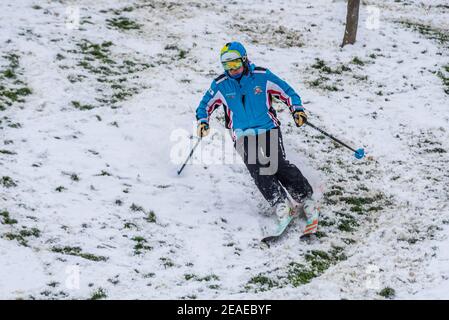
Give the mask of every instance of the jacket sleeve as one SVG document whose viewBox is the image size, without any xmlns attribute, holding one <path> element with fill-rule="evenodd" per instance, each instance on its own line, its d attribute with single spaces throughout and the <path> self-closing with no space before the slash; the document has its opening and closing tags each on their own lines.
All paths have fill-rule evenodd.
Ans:
<svg viewBox="0 0 449 320">
<path fill-rule="evenodd" d="M 267 93 L 279 99 L 287 105 L 292 113 L 297 110 L 304 110 L 301 99 L 300 97 L 288 83 L 281 79 L 269 70 L 265 73 L 267 74 Z"/>
<path fill-rule="evenodd" d="M 211 115 L 213 111 L 223 104 L 223 95 L 219 92 L 218 86 L 214 80 L 212 82 L 210 87 L 204 95 L 199 105 L 196 110 L 196 118 L 199 123 L 208 123 Z"/>
</svg>

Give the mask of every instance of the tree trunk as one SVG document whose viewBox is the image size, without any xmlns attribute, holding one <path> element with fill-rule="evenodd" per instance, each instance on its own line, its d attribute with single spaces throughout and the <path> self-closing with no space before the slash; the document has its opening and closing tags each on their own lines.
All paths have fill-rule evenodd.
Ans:
<svg viewBox="0 0 449 320">
<path fill-rule="evenodd" d="M 354 44 L 356 40 L 357 31 L 359 14 L 360 0 L 348 0 L 347 13 L 346 21 L 346 25 L 343 42 L 341 46 L 343 47 L 347 44 Z"/>
</svg>

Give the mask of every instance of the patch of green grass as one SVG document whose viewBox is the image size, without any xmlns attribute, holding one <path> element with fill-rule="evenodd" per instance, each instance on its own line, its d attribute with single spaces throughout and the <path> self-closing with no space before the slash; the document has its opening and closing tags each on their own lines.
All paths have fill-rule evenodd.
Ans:
<svg viewBox="0 0 449 320">
<path fill-rule="evenodd" d="M 87 59 L 92 61 L 94 59 L 102 61 L 104 63 L 113 64 L 114 62 L 109 59 L 110 52 L 109 48 L 114 44 L 109 41 L 104 41 L 106 42 L 96 44 L 84 39 L 76 45 L 81 49 L 81 53 L 87 56 Z"/>
<path fill-rule="evenodd" d="M 364 81 L 368 80 L 368 76 L 367 75 L 361 76 L 363 75 L 353 75 L 353 78 L 360 81 Z"/>
<path fill-rule="evenodd" d="M 8 211 L 4 210 L 5 211 L 0 211 L 0 217 L 2 217 L 2 219 L 1 223 L 3 224 L 10 225 L 17 224 L 18 221 L 15 219 L 10 218 L 10 213 Z"/>
<path fill-rule="evenodd" d="M 338 220 L 338 229 L 341 231 L 347 232 L 351 232 L 355 230 L 355 228 L 359 226 L 359 225 L 356 219 L 350 215 L 348 214 L 344 214 L 344 218 Z"/>
<path fill-rule="evenodd" d="M 18 243 L 24 246 L 28 246 L 28 243 L 27 238 L 32 236 L 35 237 L 40 237 L 40 230 L 36 228 L 26 229 L 21 230 L 17 233 L 5 233 L 3 236 L 5 239 L 13 241 L 14 240 L 18 241 Z"/>
<path fill-rule="evenodd" d="M 100 173 L 95 175 L 96 176 L 112 176 L 111 173 L 108 172 L 104 170 L 100 170 L 102 171 Z"/>
<path fill-rule="evenodd" d="M 32 228 L 30 229 L 25 229 L 20 231 L 19 234 L 23 237 L 29 237 L 31 236 L 36 237 L 40 237 L 40 230 L 36 228 Z"/>
<path fill-rule="evenodd" d="M 211 275 L 207 275 L 203 277 L 198 278 L 197 280 L 200 281 L 218 281 L 220 280 L 218 276 L 214 274 L 209 274 Z"/>
<path fill-rule="evenodd" d="M 328 252 L 323 251 L 319 250 L 311 250 L 305 255 L 305 259 L 316 273 L 321 274 L 331 266 L 339 261 L 342 261 L 346 259 L 346 256 L 342 252 L 343 249 L 339 247 L 334 247 Z"/>
<path fill-rule="evenodd" d="M 127 229 L 133 229 L 133 228 L 137 229 L 138 226 L 135 224 L 130 222 L 126 222 L 124 225 L 124 228 Z"/>
<path fill-rule="evenodd" d="M 81 82 L 86 78 L 87 78 L 86 76 L 82 75 L 71 75 L 73 74 L 69 75 L 68 74 L 67 79 L 72 83 Z"/>
<path fill-rule="evenodd" d="M 343 194 L 341 190 L 330 190 L 332 191 L 325 192 L 324 195 L 325 197 L 329 197 L 334 196 L 341 195 Z"/>
<path fill-rule="evenodd" d="M 91 296 L 90 300 L 98 300 L 107 298 L 107 294 L 105 290 L 103 288 L 99 288 L 93 292 Z"/>
<path fill-rule="evenodd" d="M 187 300 L 193 300 L 197 299 L 197 296 L 195 295 L 186 295 L 188 296 L 183 296 L 178 299 L 183 300 L 189 299 Z"/>
<path fill-rule="evenodd" d="M 347 238 L 343 238 L 341 239 L 345 244 L 350 245 L 355 244 L 356 242 L 355 240 Z"/>
<path fill-rule="evenodd" d="M 323 71 L 328 71 L 332 70 L 326 65 L 325 61 L 318 58 L 315 58 L 316 62 L 311 67 L 315 69 L 317 69 Z"/>
<path fill-rule="evenodd" d="M 364 210 L 363 207 L 359 206 L 352 206 L 351 208 L 350 206 L 350 211 L 353 212 L 355 212 L 359 214 L 363 214 Z"/>
<path fill-rule="evenodd" d="M 10 78 L 16 78 L 16 76 L 15 72 L 11 69 L 8 69 L 4 71 L 3 74 L 4 77 L 12 79 Z"/>
<path fill-rule="evenodd" d="M 288 265 L 287 276 L 288 281 L 295 287 L 308 283 L 314 278 L 320 275 L 326 271 L 330 266 L 334 265 L 339 262 L 347 259 L 346 255 L 343 252 L 343 248 L 339 247 L 334 247 L 327 252 L 319 250 L 312 250 L 307 252 L 304 257 L 307 265 L 294 262 L 292 262 Z"/>
<path fill-rule="evenodd" d="M 311 252 L 305 255 L 305 259 L 316 272 L 321 273 L 322 273 L 329 268 L 331 264 L 331 260 L 329 256 L 326 252 L 318 250 L 312 250 Z"/>
<path fill-rule="evenodd" d="M 156 216 L 153 210 L 152 210 L 148 213 L 146 213 L 145 209 L 141 206 L 137 205 L 134 203 L 130 206 L 130 210 L 134 212 L 142 212 L 146 214 L 145 220 L 150 223 L 155 223 L 156 221 Z"/>
<path fill-rule="evenodd" d="M 447 48 L 449 48 L 449 33 L 445 30 L 436 28 L 432 26 L 410 21 L 394 21 L 400 24 L 417 32 L 418 32 L 427 38 L 435 41 Z M 438 71 L 437 75 L 442 81 L 445 87 L 444 92 L 449 95 L 449 75 L 445 75 L 444 71 L 449 72 L 449 65 L 444 65 L 442 71 Z"/>
<path fill-rule="evenodd" d="M 19 67 L 19 55 L 18 55 L 14 53 L 10 52 L 3 56 L 3 57 L 9 61 L 9 63 L 10 67 L 14 69 Z"/>
<path fill-rule="evenodd" d="M 143 207 L 135 204 L 134 202 L 130 207 L 130 210 L 134 212 L 143 212 L 145 211 Z"/>
<path fill-rule="evenodd" d="M 119 90 L 112 95 L 112 100 L 116 102 L 125 100 L 127 97 L 131 97 L 133 94 L 133 93 L 130 89 L 126 89 L 120 88 Z"/>
<path fill-rule="evenodd" d="M 153 278 L 155 275 L 155 273 L 151 272 L 149 273 L 147 273 L 143 275 L 143 278 Z"/>
<path fill-rule="evenodd" d="M 1 149 L 0 152 L 0 154 L 12 155 L 16 155 L 17 153 L 12 151 L 6 150 Z"/>
<path fill-rule="evenodd" d="M 197 276 L 193 274 L 184 274 L 184 276 L 185 280 L 189 281 L 189 280 L 197 278 Z"/>
<path fill-rule="evenodd" d="M 158 260 L 161 260 L 163 264 L 164 267 L 167 268 L 173 267 L 175 265 L 171 259 L 164 257 L 162 257 Z"/>
<path fill-rule="evenodd" d="M 10 63 L 6 67 L 4 71 L 0 71 L 0 110 L 6 110 L 6 107 L 11 106 L 16 102 L 24 102 L 23 97 L 31 94 L 31 89 L 22 85 L 26 84 L 18 78 L 19 58 L 17 54 L 11 52 L 2 56 Z"/>
<path fill-rule="evenodd" d="M 157 188 L 164 189 L 171 187 L 171 185 L 169 184 L 167 185 L 156 185 Z"/>
<path fill-rule="evenodd" d="M 83 110 L 90 110 L 96 107 L 93 106 L 88 104 L 82 104 L 78 101 L 71 101 L 72 106 L 76 108 L 76 109 Z"/>
<path fill-rule="evenodd" d="M 377 91 L 374 93 L 379 96 L 383 96 L 383 91 L 381 90 Z"/>
<path fill-rule="evenodd" d="M 384 207 L 380 206 L 374 206 L 367 209 L 368 212 L 375 212 L 380 211 L 384 209 Z"/>
<path fill-rule="evenodd" d="M 318 78 L 318 79 L 313 80 L 308 83 L 313 87 L 319 87 L 322 83 L 322 78 Z"/>
<path fill-rule="evenodd" d="M 262 274 L 253 277 L 248 281 L 247 285 L 254 285 L 257 287 L 257 291 L 265 291 L 270 290 L 279 286 L 278 282 Z"/>
<path fill-rule="evenodd" d="M 17 185 L 17 184 L 11 177 L 7 176 L 2 176 L 2 178 L 0 180 L 0 184 L 4 186 L 6 188 L 16 187 Z"/>
<path fill-rule="evenodd" d="M 323 90 L 332 91 L 341 91 L 341 89 L 340 89 L 335 85 L 326 84 L 326 82 L 330 80 L 330 78 L 320 75 L 319 76 L 317 79 L 310 81 L 309 81 L 306 83 L 312 87 L 319 88 Z"/>
<path fill-rule="evenodd" d="M 343 91 L 337 87 L 338 86 L 332 85 L 325 85 L 322 89 L 329 91 L 337 92 L 338 91 Z"/>
<path fill-rule="evenodd" d="M 335 221 L 331 220 L 327 217 L 322 217 L 319 222 L 320 226 L 327 227 L 329 227 L 335 225 Z"/>
<path fill-rule="evenodd" d="M 16 128 L 17 129 L 22 127 L 20 123 L 11 123 L 13 124 L 8 124 L 8 127 L 12 128 Z"/>
<path fill-rule="evenodd" d="M 108 26 L 119 29 L 124 30 L 135 30 L 140 29 L 142 25 L 126 17 L 122 16 L 120 17 L 114 18 L 106 20 Z"/>
<path fill-rule="evenodd" d="M 351 61 L 350 63 L 361 66 L 364 66 L 365 64 L 366 63 L 359 58 L 358 57 L 354 57 Z"/>
<path fill-rule="evenodd" d="M 287 278 L 290 283 L 295 287 L 309 283 L 312 279 L 316 277 L 317 275 L 314 271 L 302 264 L 296 263 L 297 262 L 293 262 L 289 264 L 288 269 Z"/>
<path fill-rule="evenodd" d="M 116 55 L 112 52 L 113 43 L 110 41 L 95 43 L 84 39 L 77 44 L 78 50 L 72 50 L 72 52 L 81 54 L 77 65 L 86 70 L 91 74 L 95 75 L 95 79 L 99 82 L 99 86 L 96 91 L 101 94 L 93 98 L 98 102 L 98 106 L 109 106 L 116 109 L 118 103 L 128 99 L 146 87 L 136 80 L 139 77 L 130 77 L 131 74 L 142 71 L 152 66 L 151 65 L 133 58 L 131 55 L 120 55 L 116 57 L 127 57 L 115 59 Z M 76 75 L 71 75 L 69 79 L 72 82 L 82 81 L 89 76 L 80 74 Z M 132 26 L 132 24 L 126 24 L 125 20 L 121 21 L 120 18 L 114 18 L 118 25 L 127 28 Z M 82 105 L 78 102 L 74 106 L 83 110 L 94 108 L 90 105 Z"/>
<path fill-rule="evenodd" d="M 66 190 L 68 189 L 63 186 L 59 186 L 55 188 L 55 191 L 60 192 L 64 192 L 62 191 Z"/>
<path fill-rule="evenodd" d="M 10 105 L 15 102 L 24 102 L 24 99 L 21 99 L 21 97 L 29 95 L 32 93 L 31 89 L 27 88 L 28 87 L 16 88 L 11 88 L 9 89 L 2 86 L 0 86 L 0 97 L 3 97 L 9 100 L 9 105 Z"/>
<path fill-rule="evenodd" d="M 356 206 L 362 206 L 367 204 L 371 204 L 374 202 L 382 199 L 382 197 L 380 194 L 374 197 L 354 197 L 356 196 L 350 197 L 340 197 L 340 201 L 342 201 L 348 204 Z"/>
<path fill-rule="evenodd" d="M 146 245 L 147 241 L 146 239 L 140 236 L 137 236 L 132 238 L 132 240 L 136 242 L 136 243 L 134 247 L 134 253 L 135 255 L 139 255 L 142 254 L 143 251 L 151 251 L 153 248 L 150 246 Z"/>
<path fill-rule="evenodd" d="M 389 299 L 394 297 L 395 295 L 395 291 L 394 289 L 389 287 L 385 287 L 378 293 L 379 295 Z"/>
<path fill-rule="evenodd" d="M 449 34 L 447 31 L 433 27 L 432 26 L 419 23 L 410 21 L 395 21 L 395 22 L 400 24 L 417 32 L 418 32 L 427 38 L 433 40 L 437 41 L 439 43 L 444 45 L 449 44 Z"/>
<path fill-rule="evenodd" d="M 316 61 L 311 67 L 325 73 L 330 74 L 341 74 L 346 71 L 352 71 L 350 68 L 342 64 L 338 66 L 334 69 L 330 67 L 322 60 L 318 58 L 315 58 Z"/>
<path fill-rule="evenodd" d="M 438 77 L 442 80 L 443 84 L 446 88 L 444 90 L 445 93 L 449 95 L 449 74 L 447 77 L 442 71 L 438 71 L 437 74 Z M 449 65 L 447 65 L 446 68 L 449 68 Z M 448 70 L 447 72 L 449 72 Z"/>
<path fill-rule="evenodd" d="M 47 284 L 50 288 L 51 287 L 56 288 L 60 283 L 55 281 L 53 281 Z"/>
<path fill-rule="evenodd" d="M 194 274 L 184 274 L 184 276 L 185 280 L 189 281 L 190 280 L 195 280 L 200 282 L 205 281 L 207 282 L 212 281 L 218 281 L 220 280 L 218 276 L 214 274 L 207 275 L 203 277 L 200 277 Z"/>
<path fill-rule="evenodd" d="M 428 149 L 424 150 L 425 152 L 430 153 L 447 153 L 447 151 L 445 149 L 441 148 L 434 148 L 432 149 Z"/>
<path fill-rule="evenodd" d="M 103 256 L 99 256 L 89 253 L 84 253 L 80 247 L 74 247 L 67 246 L 63 247 L 54 247 L 50 250 L 53 252 L 67 255 L 78 256 L 85 259 L 98 262 L 99 261 L 107 261 L 108 259 L 109 258 Z"/>
<path fill-rule="evenodd" d="M 209 289 L 216 290 L 220 289 L 220 285 L 217 284 L 213 284 L 208 286 Z"/>
<path fill-rule="evenodd" d="M 315 236 L 319 239 L 327 237 L 327 234 L 325 232 L 321 231 L 316 231 Z"/>
<path fill-rule="evenodd" d="M 151 210 L 148 214 L 146 218 L 144 219 L 148 222 L 151 223 L 155 223 L 156 221 L 156 216 L 154 212 L 154 211 Z"/>
</svg>

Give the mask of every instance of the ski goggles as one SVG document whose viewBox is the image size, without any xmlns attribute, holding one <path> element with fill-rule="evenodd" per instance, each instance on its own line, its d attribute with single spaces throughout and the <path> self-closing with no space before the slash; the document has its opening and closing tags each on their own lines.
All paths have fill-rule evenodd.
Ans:
<svg viewBox="0 0 449 320">
<path fill-rule="evenodd" d="M 242 67 L 243 66 L 243 62 L 241 58 L 233 60 L 222 62 L 222 63 L 224 70 L 228 71 L 231 70 L 236 70 Z"/>
</svg>

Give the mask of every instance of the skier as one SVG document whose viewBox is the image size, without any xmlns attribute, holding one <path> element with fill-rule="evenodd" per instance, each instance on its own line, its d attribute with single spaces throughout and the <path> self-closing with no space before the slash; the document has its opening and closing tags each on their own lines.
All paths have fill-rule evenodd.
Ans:
<svg viewBox="0 0 449 320">
<path fill-rule="evenodd" d="M 300 97 L 291 86 L 267 69 L 256 66 L 249 61 L 246 50 L 240 42 L 229 42 L 222 48 L 220 55 L 220 59 L 225 72 L 215 79 L 201 101 L 196 111 L 196 118 L 198 122 L 198 135 L 201 139 L 209 134 L 209 119 L 213 111 L 222 105 L 225 112 L 225 127 L 230 129 L 235 147 L 245 164 L 256 185 L 264 197 L 274 209 L 279 220 L 280 225 L 297 215 L 299 205 L 301 204 L 308 220 L 304 234 L 316 233 L 317 225 L 318 211 L 311 197 L 313 193 L 312 187 L 297 167 L 286 159 L 280 127 L 280 123 L 276 116 L 276 112 L 272 106 L 272 98 L 276 97 L 286 104 L 289 108 L 297 127 L 300 127 L 308 120 Z M 285 190 L 289 193 L 294 202 L 289 200 Z M 275 169 L 270 172 L 270 166 Z"/>
</svg>

